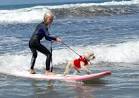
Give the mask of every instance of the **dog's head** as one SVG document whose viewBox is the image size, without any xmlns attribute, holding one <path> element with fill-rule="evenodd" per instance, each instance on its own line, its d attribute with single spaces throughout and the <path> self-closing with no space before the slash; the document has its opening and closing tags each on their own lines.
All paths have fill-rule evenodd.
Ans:
<svg viewBox="0 0 139 98">
<path fill-rule="evenodd" d="M 86 54 L 85 52 L 85 57 L 87 60 L 91 60 L 95 59 L 95 56 L 93 52 L 87 52 Z"/>
</svg>

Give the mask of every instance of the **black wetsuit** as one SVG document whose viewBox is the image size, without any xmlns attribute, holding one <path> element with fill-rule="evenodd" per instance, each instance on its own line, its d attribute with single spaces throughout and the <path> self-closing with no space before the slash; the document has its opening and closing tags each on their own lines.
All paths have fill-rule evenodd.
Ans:
<svg viewBox="0 0 139 98">
<path fill-rule="evenodd" d="M 40 39 L 41 41 L 45 36 L 45 39 L 49 41 L 56 40 L 56 38 L 54 37 L 49 36 L 48 28 L 47 27 L 44 23 L 43 21 L 42 23 L 41 23 L 37 26 L 35 31 L 32 36 L 29 42 L 29 46 L 33 54 L 32 56 L 31 63 L 31 69 L 34 69 L 34 65 L 37 57 L 37 51 L 41 52 L 42 53 L 47 56 L 46 63 L 46 70 L 50 70 L 50 63 L 52 55 L 50 51 L 40 43 Z"/>
</svg>

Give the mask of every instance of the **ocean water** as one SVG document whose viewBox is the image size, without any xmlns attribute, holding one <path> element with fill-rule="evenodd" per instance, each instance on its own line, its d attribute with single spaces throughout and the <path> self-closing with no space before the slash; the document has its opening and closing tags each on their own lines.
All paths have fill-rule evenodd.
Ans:
<svg viewBox="0 0 139 98">
<path fill-rule="evenodd" d="M 57 2 L 59 3 L 52 2 L 48 4 L 38 4 L 6 6 L 1 6 L 0 15 L 0 79 L 0 98 L 64 98 L 138 98 L 139 96 L 138 89 L 139 91 L 139 24 L 139 0 L 133 0 L 123 1 L 117 0 L 113 1 L 109 0 L 92 0 L 84 1 L 76 0 L 78 1 L 64 2 Z M 28 42 L 30 37 L 38 23 L 42 22 L 43 14 L 49 10 L 52 10 L 55 15 L 55 19 L 50 29 L 51 34 L 62 38 L 64 42 L 81 55 L 87 51 L 94 51 L 96 58 L 93 62 L 93 64 L 90 68 L 94 73 L 103 71 L 108 70 L 112 70 L 112 75 L 108 77 L 103 78 L 99 80 L 92 81 L 88 81 L 84 83 L 78 82 L 66 82 L 54 80 L 53 81 L 49 81 L 30 79 L 19 77 L 17 77 L 17 73 L 22 72 L 29 69 L 30 67 L 31 52 L 28 46 Z M 54 71 L 57 73 L 62 73 L 67 61 L 78 56 L 70 50 L 65 46 L 61 44 L 57 44 L 53 43 L 53 57 Z M 45 56 L 39 53 L 36 63 L 35 69 L 42 74 L 44 72 L 45 64 Z M 51 44 L 43 39 L 42 43 L 46 46 L 48 46 Z"/>
</svg>

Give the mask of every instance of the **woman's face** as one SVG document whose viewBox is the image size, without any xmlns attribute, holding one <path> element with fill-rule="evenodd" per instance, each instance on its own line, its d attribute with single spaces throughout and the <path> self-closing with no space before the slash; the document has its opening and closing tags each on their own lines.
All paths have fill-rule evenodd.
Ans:
<svg viewBox="0 0 139 98">
<path fill-rule="evenodd" d="M 48 16 L 44 18 L 44 23 L 48 24 L 46 25 L 51 25 L 51 24 L 53 21 L 53 17 L 52 16 Z"/>
</svg>

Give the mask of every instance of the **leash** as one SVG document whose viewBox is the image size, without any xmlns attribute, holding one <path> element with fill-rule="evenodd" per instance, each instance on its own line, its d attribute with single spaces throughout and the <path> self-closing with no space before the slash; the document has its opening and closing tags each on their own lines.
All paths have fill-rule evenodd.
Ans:
<svg viewBox="0 0 139 98">
<path fill-rule="evenodd" d="M 64 41 L 60 42 L 72 51 L 77 55 L 80 57 L 82 56 L 79 54 L 68 45 L 64 42 L 62 42 Z M 52 52 L 52 41 L 51 43 L 51 54 Z"/>
<path fill-rule="evenodd" d="M 62 41 L 61 43 L 67 47 L 71 50 L 81 58 L 82 56 L 79 54 L 69 46 Z M 91 63 L 90 64 L 92 63 L 89 61 L 87 61 Z"/>
<path fill-rule="evenodd" d="M 82 56 L 79 54 L 69 46 L 65 43 L 62 41 L 61 43 L 64 45 L 76 54 L 80 57 Z"/>
</svg>

